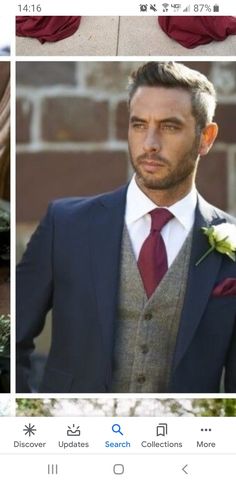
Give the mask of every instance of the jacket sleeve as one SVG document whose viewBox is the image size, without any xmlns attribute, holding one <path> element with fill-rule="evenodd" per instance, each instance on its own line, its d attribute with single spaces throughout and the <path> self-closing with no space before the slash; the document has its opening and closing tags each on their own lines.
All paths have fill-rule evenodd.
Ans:
<svg viewBox="0 0 236 485">
<path fill-rule="evenodd" d="M 28 245 L 24 255 L 20 263 L 17 268 L 16 277 L 16 359 L 17 366 L 16 373 L 16 388 L 17 392 L 30 392 L 30 387 L 28 381 L 30 370 L 30 355 L 34 349 L 34 338 L 40 334 L 44 326 L 46 314 L 52 308 L 53 290 L 53 235 L 54 229 L 53 204 L 51 204 L 46 215 L 34 233 Z"/>
</svg>

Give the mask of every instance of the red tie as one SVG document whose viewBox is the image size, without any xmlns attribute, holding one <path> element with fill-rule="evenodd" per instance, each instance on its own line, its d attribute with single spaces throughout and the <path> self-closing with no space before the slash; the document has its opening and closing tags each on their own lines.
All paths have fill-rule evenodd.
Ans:
<svg viewBox="0 0 236 485">
<path fill-rule="evenodd" d="M 151 218 L 151 229 L 148 236 L 144 242 L 139 255 L 138 262 L 138 266 L 143 282 L 146 293 L 149 299 L 158 285 L 165 274 L 168 268 L 166 248 L 160 231 L 168 221 L 174 217 L 166 208 L 157 208 L 150 212 Z"/>
</svg>

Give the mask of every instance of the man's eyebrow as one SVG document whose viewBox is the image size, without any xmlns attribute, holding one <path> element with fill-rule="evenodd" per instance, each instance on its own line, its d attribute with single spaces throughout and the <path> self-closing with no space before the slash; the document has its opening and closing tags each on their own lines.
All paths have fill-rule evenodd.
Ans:
<svg viewBox="0 0 236 485">
<path fill-rule="evenodd" d="M 146 120 L 138 117 L 136 116 L 132 116 L 131 115 L 130 120 L 131 123 L 136 122 L 146 122 Z"/>
<path fill-rule="evenodd" d="M 181 126 L 185 123 L 179 118 L 175 117 L 167 117 L 169 118 L 164 118 L 160 120 L 159 119 L 159 123 L 173 123 L 177 125 Z M 130 118 L 130 122 L 132 123 L 137 122 L 147 122 L 147 120 L 136 116 L 131 116 Z"/>
<path fill-rule="evenodd" d="M 176 124 L 181 126 L 183 125 L 183 121 L 179 118 L 175 117 L 170 117 L 166 118 L 160 120 L 161 123 L 165 123 L 167 122 Z"/>
</svg>

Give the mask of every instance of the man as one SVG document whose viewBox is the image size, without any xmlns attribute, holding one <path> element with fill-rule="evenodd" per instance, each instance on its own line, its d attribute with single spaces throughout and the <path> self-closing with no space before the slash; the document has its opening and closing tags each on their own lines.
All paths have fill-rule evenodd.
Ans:
<svg viewBox="0 0 236 485">
<path fill-rule="evenodd" d="M 235 221 L 228 215 L 206 203 L 197 192 L 194 184 L 199 158 L 207 154 L 217 135 L 217 125 L 212 121 L 216 104 L 214 87 L 204 76 L 178 63 L 168 62 L 148 62 L 132 75 L 129 86 L 129 151 L 135 174 L 128 186 L 111 193 L 89 198 L 60 200 L 51 204 L 47 214 L 34 235 L 18 269 L 17 311 L 18 373 L 18 391 L 29 392 L 28 377 L 33 340 L 42 330 L 46 313 L 52 307 L 53 315 L 51 347 L 40 389 L 43 392 L 219 392 L 223 371 L 225 391 L 236 392 L 236 306 Z"/>
</svg>

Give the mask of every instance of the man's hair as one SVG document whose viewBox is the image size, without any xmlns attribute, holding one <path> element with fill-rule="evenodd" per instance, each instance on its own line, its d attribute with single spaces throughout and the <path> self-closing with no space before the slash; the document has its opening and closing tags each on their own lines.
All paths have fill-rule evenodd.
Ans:
<svg viewBox="0 0 236 485">
<path fill-rule="evenodd" d="M 151 87 L 178 88 L 182 89 L 190 93 L 192 106 L 192 114 L 196 121 L 196 128 L 202 130 L 207 124 L 211 122 L 214 116 L 216 105 L 216 92 L 212 83 L 202 74 L 195 70 L 191 69 L 180 63 L 172 62 L 148 62 L 140 67 L 130 75 L 128 86 L 129 98 L 129 105 L 137 89 L 142 86 Z"/>
</svg>

